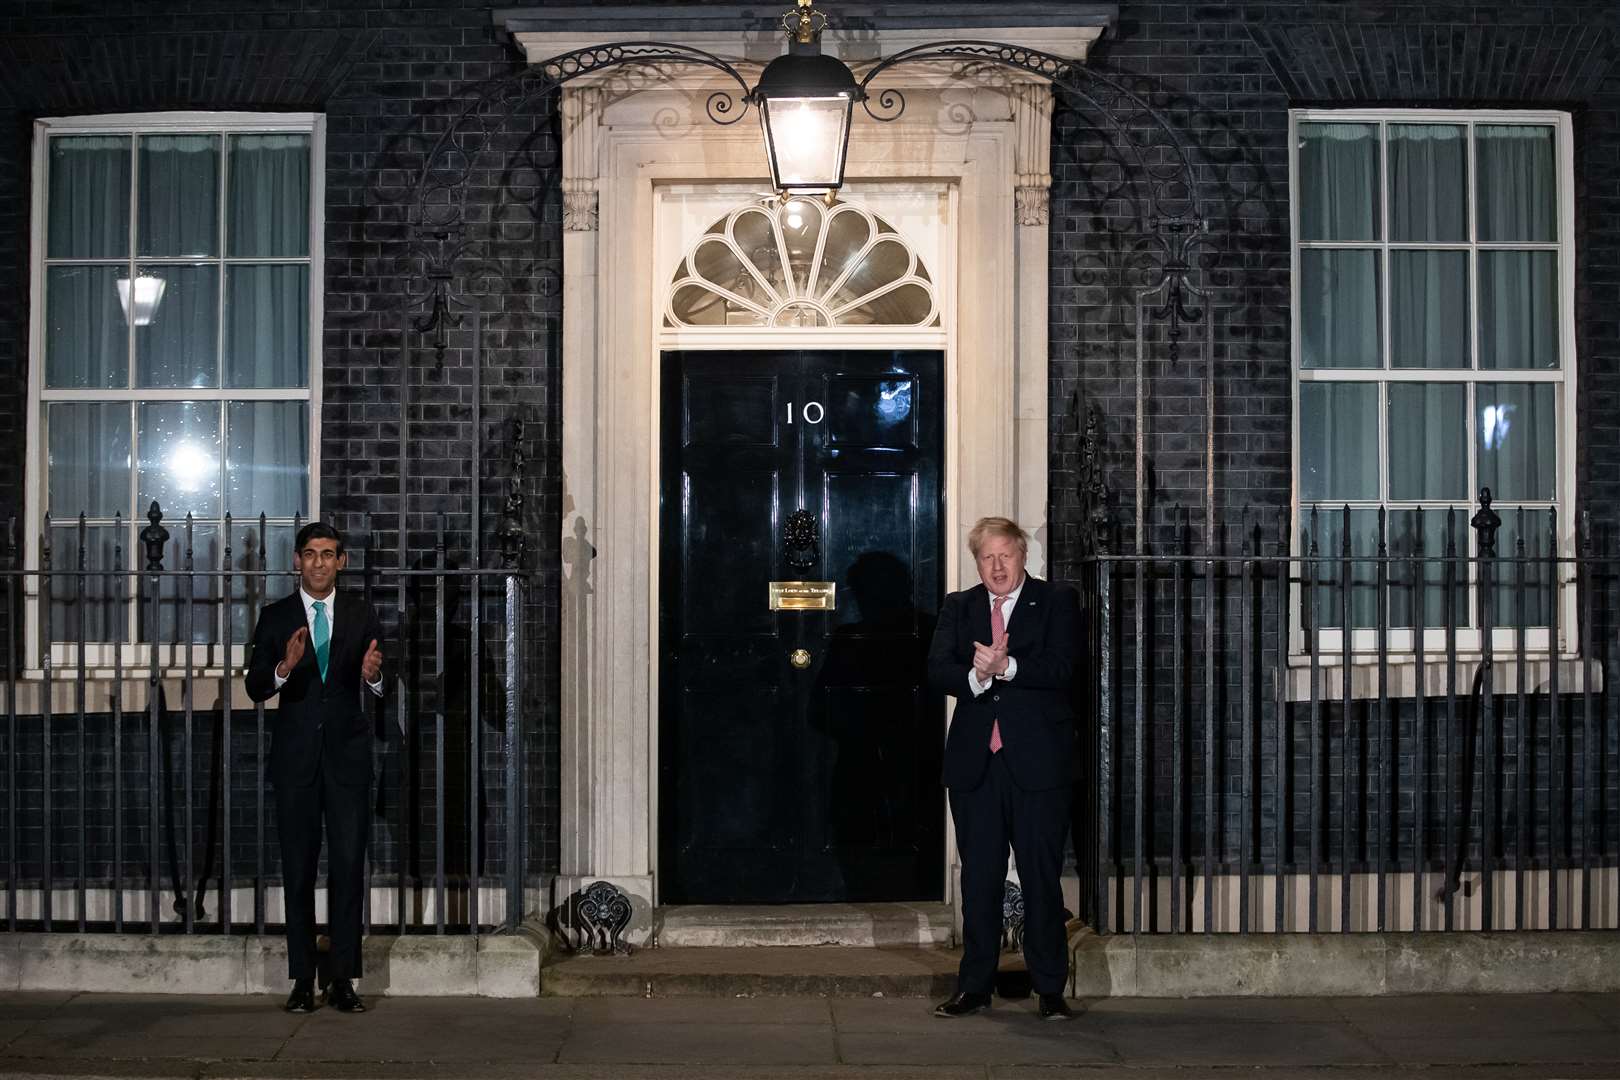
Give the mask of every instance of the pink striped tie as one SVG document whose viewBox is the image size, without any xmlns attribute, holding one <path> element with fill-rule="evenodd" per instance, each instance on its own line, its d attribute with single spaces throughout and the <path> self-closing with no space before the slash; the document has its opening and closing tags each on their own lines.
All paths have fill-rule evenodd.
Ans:
<svg viewBox="0 0 1620 1080">
<path fill-rule="evenodd" d="M 1002 606 L 1008 597 L 996 595 L 993 599 L 991 617 L 992 645 L 1005 634 L 1005 622 L 1002 612 Z M 999 727 L 999 720 L 994 720 L 989 744 L 990 752 L 994 754 L 1000 751 L 1003 745 Z"/>
</svg>

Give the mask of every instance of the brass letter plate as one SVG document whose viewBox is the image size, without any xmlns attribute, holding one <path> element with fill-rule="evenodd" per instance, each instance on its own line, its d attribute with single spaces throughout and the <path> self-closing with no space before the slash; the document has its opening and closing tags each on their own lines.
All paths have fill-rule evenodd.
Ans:
<svg viewBox="0 0 1620 1080">
<path fill-rule="evenodd" d="M 835 611 L 835 583 L 815 581 L 771 581 L 769 585 L 769 611 Z"/>
</svg>

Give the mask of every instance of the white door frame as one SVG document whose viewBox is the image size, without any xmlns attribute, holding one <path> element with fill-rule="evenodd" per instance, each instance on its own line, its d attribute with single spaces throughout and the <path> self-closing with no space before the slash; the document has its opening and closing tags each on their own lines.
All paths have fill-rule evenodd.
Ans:
<svg viewBox="0 0 1620 1080">
<path fill-rule="evenodd" d="M 726 87 L 703 70 L 669 69 L 654 77 L 619 72 L 563 90 L 564 241 L 560 872 L 552 887 L 554 904 L 595 879 L 612 882 L 631 896 L 634 912 L 627 940 L 645 941 L 657 899 L 658 799 L 657 616 L 659 350 L 658 317 L 672 266 L 653 265 L 656 195 L 661 186 L 713 183 L 768 186 L 757 123 L 715 126 L 703 111 L 710 92 Z M 1033 535 L 1030 568 L 1038 574 L 1044 563 L 1047 493 L 1047 293 L 1050 90 L 1042 81 L 918 64 L 896 68 L 892 82 L 907 94 L 907 111 L 897 122 L 877 123 L 856 112 L 848 172 L 852 185 L 929 181 L 951 189 L 954 294 L 947 307 L 944 502 L 947 585 L 957 589 L 977 579 L 962 552 L 971 523 L 988 513 L 1016 516 Z M 868 56 L 947 37 L 1004 40 L 1082 58 L 1100 28 L 1043 29 L 984 28 L 868 35 L 859 44 Z M 590 43 L 576 33 L 519 33 L 532 62 Z M 743 44 L 669 34 L 668 39 L 735 56 Z M 945 862 L 955 870 L 953 838 Z M 955 900 L 952 871 L 944 893 Z"/>
</svg>

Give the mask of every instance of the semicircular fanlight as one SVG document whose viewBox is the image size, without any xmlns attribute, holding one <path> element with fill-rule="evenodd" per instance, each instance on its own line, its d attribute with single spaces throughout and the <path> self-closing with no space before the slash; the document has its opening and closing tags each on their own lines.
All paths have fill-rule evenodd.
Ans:
<svg viewBox="0 0 1620 1080">
<path fill-rule="evenodd" d="M 828 207 L 808 199 L 771 200 L 738 208 L 711 226 L 684 256 L 671 282 L 664 324 L 677 327 L 801 327 L 839 325 L 940 326 L 933 279 L 914 250 L 891 224 L 865 208 L 848 202 Z"/>
</svg>

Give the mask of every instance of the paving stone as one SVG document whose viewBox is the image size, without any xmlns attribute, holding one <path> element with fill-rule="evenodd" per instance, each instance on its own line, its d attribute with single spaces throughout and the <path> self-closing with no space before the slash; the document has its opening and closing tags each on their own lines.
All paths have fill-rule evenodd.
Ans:
<svg viewBox="0 0 1620 1080">
<path fill-rule="evenodd" d="M 279 1055 L 282 1060 L 317 1061 L 410 1061 L 477 1062 L 494 1061 L 543 1062 L 553 1060 L 570 1024 L 568 1004 L 535 999 L 525 1001 L 379 998 L 368 1001 L 368 1013 L 355 1017 L 324 1008 L 307 1018 Z"/>
<path fill-rule="evenodd" d="M 705 1064 L 710 1063 L 758 1064 L 831 1064 L 839 1061 L 832 1026 L 795 1025 L 773 1026 L 738 1024 L 630 1024 L 582 1028 L 576 1026 L 565 1042 L 557 1060 L 563 1063 L 600 1062 Z"/>
<path fill-rule="evenodd" d="M 53 1015 L 65 1004 L 78 996 L 71 992 L 0 992 L 0 1016 L 9 1021 L 29 1021 Z"/>
<path fill-rule="evenodd" d="M 1561 995 L 1488 995 L 1474 996 L 1428 995 L 1411 997 L 1341 999 L 1335 1003 L 1342 1016 L 1372 1038 L 1417 1037 L 1467 1039 L 1483 1037 L 1595 1032 L 1609 1028 L 1604 1019 L 1572 998 Z"/>
<path fill-rule="evenodd" d="M 1286 1023 L 1336 1021 L 1340 1018 L 1335 999 L 1291 998 L 1109 998 L 1086 1002 L 1087 1013 L 1092 1019 L 1106 1023 L 1136 1023 L 1155 1024 L 1167 1022 L 1182 1024 L 1205 1023 Z"/>
<path fill-rule="evenodd" d="M 0 1053 L 0 1058 L 52 1058 L 95 1059 L 115 1061 L 161 1059 L 179 1061 L 270 1060 L 285 1045 L 281 1038 L 250 1037 L 238 1035 L 201 1038 L 194 1036 L 155 1036 L 139 1032 L 111 1031 L 96 1035 L 78 1030 L 58 1033 L 29 1032 L 12 1041 Z"/>
<path fill-rule="evenodd" d="M 954 1021 L 934 1019 L 936 1031 L 926 1035 L 909 1031 L 902 1038 L 895 1034 L 875 1032 L 839 1033 L 841 1059 L 852 1064 L 946 1064 L 977 1063 L 987 1065 L 1008 1062 L 1074 1064 L 1084 1063 L 1105 1064 L 1119 1061 L 1111 1044 L 1098 1032 L 1077 1021 L 1062 1024 L 1042 1022 L 1031 1009 L 1027 1014 L 972 1017 Z"/>
<path fill-rule="evenodd" d="M 580 999 L 572 1003 L 572 1014 L 577 1026 L 596 1024 L 650 1023 L 830 1025 L 833 1017 L 828 999 L 792 997 L 768 998 L 709 998 L 682 997 L 649 999 L 609 998 Z"/>
<path fill-rule="evenodd" d="M 189 999 L 168 995 L 83 994 L 62 1003 L 33 1026 L 37 1033 L 82 1031 L 94 1034 L 133 1030 L 152 1037 L 195 1037 L 203 1040 L 236 1034 L 247 1037 L 288 1038 L 304 1020 L 282 1010 L 283 996 L 244 996 Z"/>
<path fill-rule="evenodd" d="M 1330 1023 L 1179 1023 L 1164 1017 L 1152 1023 L 1098 1021 L 1100 1032 L 1124 1060 L 1136 1065 L 1172 1064 L 1186 1066 L 1253 1066 L 1309 1063 L 1313 1065 L 1369 1065 L 1389 1062 L 1391 1058 L 1347 1025 Z"/>
</svg>

